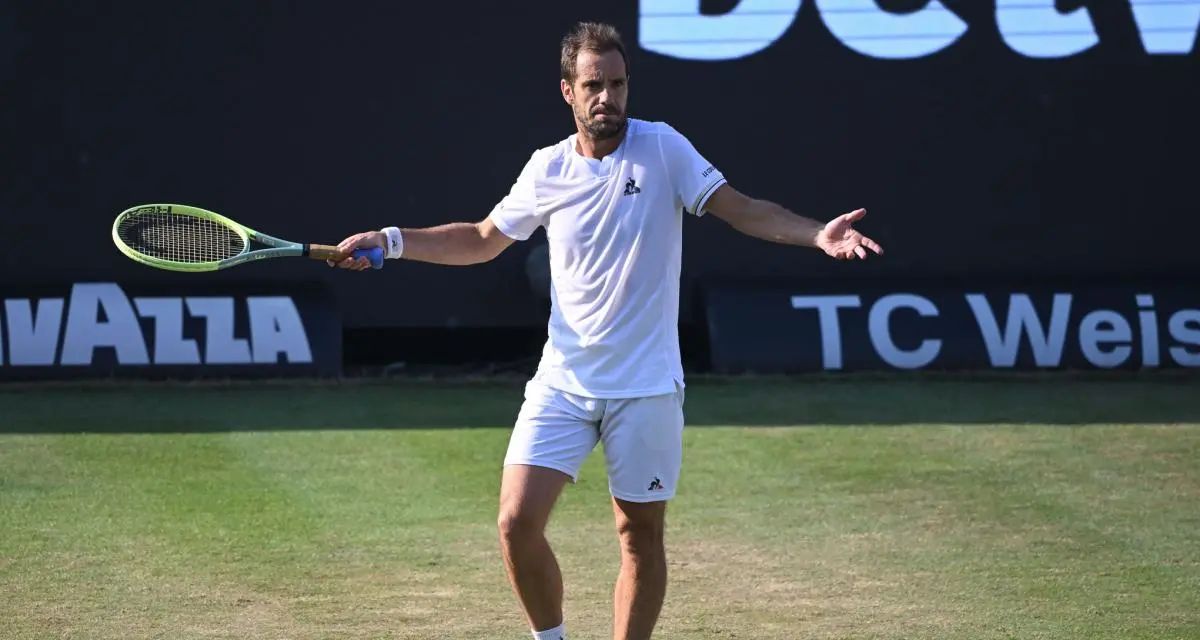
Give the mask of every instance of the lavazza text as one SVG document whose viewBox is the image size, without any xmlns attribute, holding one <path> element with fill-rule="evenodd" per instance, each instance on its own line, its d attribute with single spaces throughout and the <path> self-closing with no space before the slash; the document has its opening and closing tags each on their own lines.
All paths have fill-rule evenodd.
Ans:
<svg viewBox="0 0 1200 640">
<path fill-rule="evenodd" d="M 313 359 L 308 336 L 294 301 L 288 296 L 242 296 L 128 297 L 116 283 L 74 283 L 68 298 L 3 299 L 3 329 L 0 341 L 0 364 L 7 366 L 91 366 L 98 349 L 112 348 L 118 365 L 206 365 L 273 364 L 282 361 L 289 363 L 311 363 Z M 237 320 L 245 321 L 248 338 L 234 337 Z M 185 336 L 185 326 L 202 325 L 193 338 Z M 152 330 L 153 348 L 148 348 L 147 337 Z"/>
</svg>

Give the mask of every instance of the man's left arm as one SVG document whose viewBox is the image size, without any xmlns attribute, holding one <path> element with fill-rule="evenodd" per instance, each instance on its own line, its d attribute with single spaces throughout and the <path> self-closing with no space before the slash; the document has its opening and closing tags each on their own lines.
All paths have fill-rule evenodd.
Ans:
<svg viewBox="0 0 1200 640">
<path fill-rule="evenodd" d="M 751 198 L 740 193 L 728 184 L 721 184 L 704 204 L 703 209 L 728 223 L 736 230 L 746 235 L 777 243 L 817 248 L 837 259 L 865 259 L 870 251 L 881 255 L 884 251 L 877 243 L 853 229 L 852 224 L 865 216 L 866 209 L 858 209 L 825 223 L 798 215 L 773 202 Z"/>
</svg>

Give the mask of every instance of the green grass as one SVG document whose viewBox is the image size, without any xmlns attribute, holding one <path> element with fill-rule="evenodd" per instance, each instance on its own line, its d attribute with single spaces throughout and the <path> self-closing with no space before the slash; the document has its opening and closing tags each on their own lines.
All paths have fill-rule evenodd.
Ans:
<svg viewBox="0 0 1200 640">
<path fill-rule="evenodd" d="M 1200 385 L 1188 379 L 1082 380 L 1050 378 L 966 382 L 905 378 L 710 380 L 689 385 L 685 462 L 680 494 L 669 509 L 670 590 L 657 637 L 693 640 L 745 638 L 1198 638 L 1200 630 Z M 0 638 L 527 638 L 525 627 L 498 560 L 493 522 L 500 464 L 521 394 L 514 383 L 387 382 L 366 384 L 42 385 L 0 389 Z M 606 638 L 617 556 L 601 456 L 597 451 L 561 502 L 549 531 L 566 577 L 568 626 L 575 640 Z"/>
</svg>

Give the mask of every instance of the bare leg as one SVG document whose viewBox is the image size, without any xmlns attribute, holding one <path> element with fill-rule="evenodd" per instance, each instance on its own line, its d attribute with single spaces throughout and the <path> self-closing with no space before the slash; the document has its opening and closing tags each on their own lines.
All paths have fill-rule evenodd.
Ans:
<svg viewBox="0 0 1200 640">
<path fill-rule="evenodd" d="M 650 638 L 662 606 L 667 582 L 667 571 L 664 540 L 666 502 L 634 503 L 613 498 L 614 513 L 621 546 L 621 568 L 614 592 L 614 640 L 646 640 Z"/>
<path fill-rule="evenodd" d="M 523 607 L 531 626 L 535 630 L 551 629 L 563 623 L 562 611 L 563 589 L 561 572 L 544 533 L 552 509 L 564 486 L 571 479 L 566 474 L 549 468 L 521 465 L 511 465 L 504 468 L 502 479 L 498 524 L 502 553 L 512 587 Z"/>
</svg>

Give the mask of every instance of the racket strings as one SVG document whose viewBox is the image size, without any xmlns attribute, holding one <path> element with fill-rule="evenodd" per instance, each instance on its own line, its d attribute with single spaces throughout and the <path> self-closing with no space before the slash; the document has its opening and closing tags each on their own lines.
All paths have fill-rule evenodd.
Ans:
<svg viewBox="0 0 1200 640">
<path fill-rule="evenodd" d="M 144 212 L 128 216 L 118 224 L 118 237 L 133 250 L 151 257 L 183 263 L 201 263 L 219 261 L 238 255 L 246 249 L 245 242 L 240 235 L 220 222 L 194 216 L 167 212 Z"/>
</svg>

